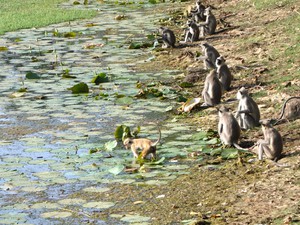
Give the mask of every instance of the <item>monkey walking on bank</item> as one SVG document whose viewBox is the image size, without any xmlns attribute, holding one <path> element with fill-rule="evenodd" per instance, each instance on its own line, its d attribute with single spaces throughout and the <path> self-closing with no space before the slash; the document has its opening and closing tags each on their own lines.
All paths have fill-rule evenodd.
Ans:
<svg viewBox="0 0 300 225">
<path fill-rule="evenodd" d="M 135 158 L 139 158 L 139 154 L 138 150 L 142 150 L 141 153 L 141 158 L 143 159 L 148 158 L 152 159 L 156 159 L 156 148 L 157 144 L 161 141 L 161 131 L 159 127 L 158 128 L 159 136 L 157 141 L 154 142 L 149 139 L 145 138 L 126 138 L 123 142 L 124 145 L 126 149 L 129 149 L 130 148 Z"/>
</svg>

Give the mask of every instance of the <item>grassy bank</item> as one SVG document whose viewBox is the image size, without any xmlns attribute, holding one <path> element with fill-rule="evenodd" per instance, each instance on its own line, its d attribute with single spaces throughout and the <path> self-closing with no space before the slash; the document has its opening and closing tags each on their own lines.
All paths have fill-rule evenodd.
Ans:
<svg viewBox="0 0 300 225">
<path fill-rule="evenodd" d="M 7 1 L 1 0 L 0 3 L 0 34 L 10 31 L 27 28 L 46 26 L 47 25 L 61 22 L 84 18 L 90 18 L 96 15 L 96 11 L 90 10 L 66 9 L 62 9 L 57 5 L 61 3 L 66 1 L 62 0 L 22 0 L 24 1 L 15 0 Z"/>
</svg>

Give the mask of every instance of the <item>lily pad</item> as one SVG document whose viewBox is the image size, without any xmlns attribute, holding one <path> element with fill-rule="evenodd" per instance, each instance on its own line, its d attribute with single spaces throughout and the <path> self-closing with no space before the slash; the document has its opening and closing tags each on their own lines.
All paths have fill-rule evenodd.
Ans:
<svg viewBox="0 0 300 225">
<path fill-rule="evenodd" d="M 232 148 L 225 148 L 221 153 L 221 157 L 224 159 L 230 159 L 237 158 L 238 156 L 238 149 Z"/>
<path fill-rule="evenodd" d="M 27 78 L 25 79 L 40 79 L 40 76 L 36 73 L 29 71 L 31 72 L 27 72 L 25 77 Z"/>
<path fill-rule="evenodd" d="M 138 215 L 124 215 L 126 216 L 122 218 L 121 221 L 131 223 L 135 223 L 146 222 L 150 220 L 152 218 Z"/>
<path fill-rule="evenodd" d="M 111 190 L 109 188 L 95 187 L 87 187 L 89 188 L 84 188 L 83 191 L 89 192 L 100 193 L 105 192 Z"/>
<path fill-rule="evenodd" d="M 116 101 L 117 104 L 124 105 L 129 105 L 133 103 L 133 98 L 128 96 L 126 96 L 124 97 L 118 98 Z"/>
<path fill-rule="evenodd" d="M 82 205 L 85 208 L 91 208 L 102 209 L 106 209 L 114 206 L 116 204 L 112 202 L 89 202 Z"/>
<path fill-rule="evenodd" d="M 113 174 L 116 175 L 120 174 L 125 168 L 125 166 L 123 165 L 117 165 L 117 166 L 110 169 L 108 171 Z"/>
<path fill-rule="evenodd" d="M 106 143 L 105 144 L 104 146 L 107 151 L 112 151 L 117 145 L 118 144 L 116 140 L 112 140 L 114 141 L 110 141 Z"/>
<path fill-rule="evenodd" d="M 100 73 L 96 75 L 91 81 L 91 82 L 96 84 L 97 85 L 104 82 L 108 82 L 109 80 L 109 78 L 108 78 L 106 73 Z"/>
<path fill-rule="evenodd" d="M 71 90 L 73 94 L 85 93 L 89 93 L 89 88 L 87 84 L 83 82 L 82 82 L 78 84 L 77 84 L 70 88 L 67 89 L 70 90 Z"/>
<path fill-rule="evenodd" d="M 66 218 L 72 216 L 72 213 L 71 212 L 57 211 L 51 211 L 53 212 L 49 212 L 43 213 L 42 212 L 41 217 L 46 218 Z"/>
</svg>

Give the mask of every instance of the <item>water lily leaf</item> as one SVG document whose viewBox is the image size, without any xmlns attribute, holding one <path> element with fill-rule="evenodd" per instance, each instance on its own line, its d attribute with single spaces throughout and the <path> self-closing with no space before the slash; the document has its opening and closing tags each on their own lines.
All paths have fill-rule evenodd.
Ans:
<svg viewBox="0 0 300 225">
<path fill-rule="evenodd" d="M 64 34 L 64 37 L 67 38 L 74 38 L 78 35 L 77 34 L 76 32 L 68 32 Z"/>
<path fill-rule="evenodd" d="M 106 209 L 111 207 L 115 205 L 115 203 L 111 202 L 90 202 L 82 205 L 84 206 L 82 207 L 87 208 Z"/>
<path fill-rule="evenodd" d="M 89 188 L 84 188 L 83 191 L 88 192 L 100 193 L 105 192 L 110 190 L 110 188 L 95 187 L 87 187 Z"/>
<path fill-rule="evenodd" d="M 60 204 L 65 205 L 81 205 L 87 202 L 86 201 L 86 200 L 78 198 L 71 198 L 69 199 L 63 199 L 57 202 Z"/>
<path fill-rule="evenodd" d="M 7 51 L 8 49 L 8 47 L 4 46 L 0 46 L 0 51 Z"/>
<path fill-rule="evenodd" d="M 191 138 L 193 140 L 203 140 L 203 139 L 208 137 L 208 133 L 205 131 L 201 131 L 197 133 L 192 135 Z"/>
<path fill-rule="evenodd" d="M 104 146 L 107 151 L 112 151 L 117 145 L 118 144 L 116 140 L 112 140 L 114 141 L 110 141 L 106 143 L 105 144 Z"/>
<path fill-rule="evenodd" d="M 71 90 L 73 94 L 86 93 L 90 92 L 89 91 L 89 88 L 87 84 L 83 82 L 82 82 L 78 84 L 77 84 L 70 88 L 67 89 L 70 90 Z"/>
<path fill-rule="evenodd" d="M 108 172 L 113 173 L 111 174 L 117 175 L 121 173 L 125 168 L 125 166 L 120 164 L 121 165 L 118 165 L 108 170 Z"/>
<path fill-rule="evenodd" d="M 109 80 L 109 78 L 108 78 L 106 73 L 100 73 L 94 76 L 94 77 L 91 81 L 91 82 L 96 84 L 97 85 L 104 82 L 108 82 Z"/>
<path fill-rule="evenodd" d="M 30 71 L 31 72 L 27 72 L 26 75 L 26 79 L 40 79 L 40 76 L 39 75 L 35 73 Z"/>
<path fill-rule="evenodd" d="M 165 158 L 166 157 L 163 157 L 158 160 L 153 162 L 145 163 L 151 165 L 155 165 L 162 164 L 164 162 Z"/>
<path fill-rule="evenodd" d="M 217 138 L 214 138 L 210 139 L 210 140 L 206 142 L 206 144 L 213 145 L 219 143 L 219 139 Z"/>
<path fill-rule="evenodd" d="M 196 105 L 200 103 L 201 99 L 202 98 L 189 98 L 181 107 L 181 111 L 186 112 L 188 112 L 192 110 Z"/>
<path fill-rule="evenodd" d="M 125 215 L 125 217 L 124 217 L 120 220 L 126 222 L 131 223 L 135 223 L 146 222 L 150 220 L 151 219 L 150 217 L 146 217 L 138 215 Z"/>
<path fill-rule="evenodd" d="M 120 125 L 122 126 L 118 126 L 115 131 L 114 135 L 115 135 L 116 140 L 123 140 L 128 137 L 132 137 L 130 130 L 130 127 L 129 127 L 125 125 Z"/>
<path fill-rule="evenodd" d="M 70 71 L 71 70 L 67 69 L 63 71 L 62 77 L 65 78 L 74 78 L 72 79 L 76 78 L 76 76 L 70 75 Z"/>
<path fill-rule="evenodd" d="M 183 88 L 186 88 L 193 87 L 193 84 L 188 82 L 182 82 L 182 84 L 181 82 L 179 86 Z"/>
<path fill-rule="evenodd" d="M 44 218 L 64 218 L 72 216 L 72 213 L 70 212 L 57 211 L 54 211 L 50 212 L 43 213 L 40 215 Z"/>
<path fill-rule="evenodd" d="M 224 159 L 233 159 L 238 157 L 238 149 L 232 148 L 225 148 L 221 153 L 221 157 Z"/>
<path fill-rule="evenodd" d="M 133 103 L 133 98 L 131 97 L 125 96 L 127 97 L 122 97 L 117 99 L 116 102 L 117 104 L 124 105 L 129 105 Z"/>
</svg>

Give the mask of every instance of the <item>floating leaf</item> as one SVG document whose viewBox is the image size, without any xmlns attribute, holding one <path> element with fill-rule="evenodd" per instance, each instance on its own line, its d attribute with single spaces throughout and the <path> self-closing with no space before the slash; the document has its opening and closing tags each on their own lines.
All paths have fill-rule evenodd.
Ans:
<svg viewBox="0 0 300 225">
<path fill-rule="evenodd" d="M 67 38 L 74 38 L 78 35 L 77 34 L 76 32 L 68 32 L 64 34 L 64 37 Z"/>
<path fill-rule="evenodd" d="M 195 86 L 191 83 L 187 82 L 182 82 L 182 84 L 181 82 L 179 86 L 183 88 L 187 88 Z"/>
<path fill-rule="evenodd" d="M 115 205 L 115 203 L 111 202 L 90 202 L 82 205 L 84 206 L 82 207 L 89 208 L 104 209 L 109 208 Z"/>
<path fill-rule="evenodd" d="M 52 211 L 54 212 L 49 212 L 43 213 L 40 215 L 44 218 L 64 218 L 72 216 L 72 213 L 70 212 L 56 211 Z"/>
<path fill-rule="evenodd" d="M 26 75 L 26 79 L 40 79 L 40 76 L 39 75 L 35 73 L 30 71 L 31 72 L 27 72 Z"/>
<path fill-rule="evenodd" d="M 117 145 L 118 144 L 116 140 L 112 140 L 114 141 L 110 141 L 106 143 L 105 144 L 104 146 L 107 151 L 112 151 Z"/>
<path fill-rule="evenodd" d="M 180 110 L 184 112 L 188 112 L 192 110 L 196 105 L 200 103 L 201 99 L 202 98 L 189 98 L 180 108 Z"/>
<path fill-rule="evenodd" d="M 71 70 L 67 69 L 63 71 L 62 77 L 65 78 L 76 78 L 76 76 L 74 76 L 70 75 L 70 71 Z"/>
<path fill-rule="evenodd" d="M 0 46 L 0 51 L 7 51 L 8 49 L 8 47 L 4 46 Z"/>
<path fill-rule="evenodd" d="M 125 166 L 120 164 L 121 165 L 117 165 L 117 166 L 110 169 L 107 171 L 115 175 L 117 175 L 121 173 L 125 168 Z"/>
<path fill-rule="evenodd" d="M 221 157 L 224 159 L 230 159 L 237 158 L 238 156 L 238 149 L 232 148 L 225 148 L 221 153 Z"/>
<path fill-rule="evenodd" d="M 212 145 L 219 143 L 219 139 L 217 138 L 213 138 L 209 140 L 205 143 L 207 144 Z"/>
<path fill-rule="evenodd" d="M 114 134 L 116 139 L 119 140 L 121 140 L 127 137 L 132 137 L 130 130 L 130 127 L 129 127 L 125 125 L 120 125 L 122 126 L 118 126 L 116 129 Z"/>
<path fill-rule="evenodd" d="M 146 164 L 152 165 L 156 165 L 161 164 L 164 162 L 165 158 L 166 157 L 163 157 L 161 158 L 157 161 L 151 162 Z"/>
<path fill-rule="evenodd" d="M 70 88 L 67 89 L 70 90 L 71 90 L 73 94 L 84 93 L 88 93 L 89 91 L 88 85 L 86 83 L 82 82 L 78 84 L 77 84 Z"/>
<path fill-rule="evenodd" d="M 117 99 L 116 102 L 117 104 L 124 105 L 129 105 L 133 103 L 133 98 L 131 97 L 125 96 L 127 97 L 122 97 Z"/>
<path fill-rule="evenodd" d="M 126 222 L 131 223 L 135 223 L 146 222 L 150 220 L 151 219 L 150 217 L 146 217 L 138 215 L 125 215 L 125 217 L 124 217 L 120 220 Z"/>
<path fill-rule="evenodd" d="M 109 78 L 108 78 L 106 73 L 100 73 L 96 75 L 91 81 L 91 82 L 96 84 L 97 85 L 104 82 L 108 82 L 109 80 Z"/>
<path fill-rule="evenodd" d="M 208 133 L 205 131 L 200 131 L 200 132 L 193 134 L 191 137 L 192 140 L 203 140 L 203 139 L 208 137 Z"/>
</svg>

